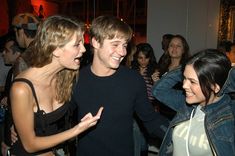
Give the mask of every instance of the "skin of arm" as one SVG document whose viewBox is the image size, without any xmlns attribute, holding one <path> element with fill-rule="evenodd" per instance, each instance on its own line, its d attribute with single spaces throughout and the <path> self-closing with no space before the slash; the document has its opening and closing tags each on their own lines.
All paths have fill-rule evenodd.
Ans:
<svg viewBox="0 0 235 156">
<path fill-rule="evenodd" d="M 36 136 L 34 129 L 34 113 L 33 108 L 36 104 L 30 88 L 29 86 L 20 82 L 16 82 L 18 83 L 13 83 L 10 94 L 12 106 L 12 111 L 13 119 L 15 126 L 16 129 L 24 147 L 27 152 L 34 152 L 53 147 L 58 144 L 63 142 L 74 137 L 95 125 L 100 118 L 103 108 L 104 107 L 101 107 L 96 115 L 94 116 L 93 117 L 91 113 L 87 113 L 81 120 L 82 121 L 72 128 L 63 132 L 54 135 L 41 137 Z"/>
</svg>

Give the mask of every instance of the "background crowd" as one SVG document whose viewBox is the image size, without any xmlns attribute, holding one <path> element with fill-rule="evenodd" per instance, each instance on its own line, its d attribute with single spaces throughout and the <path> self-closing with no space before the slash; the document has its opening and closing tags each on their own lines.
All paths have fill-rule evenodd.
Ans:
<svg viewBox="0 0 235 156">
<path fill-rule="evenodd" d="M 15 16 L 12 20 L 12 26 L 5 38 L 1 39 L 0 86 L 1 91 L 0 128 L 1 153 L 5 156 L 8 152 L 15 156 L 37 155 L 47 156 L 54 155 L 73 155 L 86 156 L 99 155 L 128 156 L 132 155 L 139 156 L 147 156 L 150 143 L 154 140 L 158 140 L 159 155 L 165 156 L 170 155 L 196 155 L 200 153 L 205 156 L 214 155 L 235 154 L 234 125 L 234 78 L 235 74 L 233 66 L 235 62 L 235 44 L 228 41 L 221 42 L 217 49 L 205 49 L 192 55 L 187 40 L 180 34 L 166 34 L 162 36 L 162 55 L 158 61 L 155 57 L 154 50 L 149 43 L 135 43 L 132 30 L 128 24 L 113 16 L 100 16 L 94 19 L 89 31 L 90 39 L 90 44 L 84 45 L 84 23 L 75 18 L 57 15 L 41 19 L 31 13 L 25 13 Z M 203 138 L 204 145 L 193 146 L 199 141 L 194 138 Z M 216 118 L 214 112 L 220 113 Z M 227 121 L 218 124 L 222 119 Z"/>
</svg>

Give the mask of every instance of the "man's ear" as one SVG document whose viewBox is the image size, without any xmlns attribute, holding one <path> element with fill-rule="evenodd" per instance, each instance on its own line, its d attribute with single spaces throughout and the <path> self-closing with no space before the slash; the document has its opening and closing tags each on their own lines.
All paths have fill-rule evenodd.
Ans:
<svg viewBox="0 0 235 156">
<path fill-rule="evenodd" d="M 96 49 L 100 47 L 100 43 L 97 41 L 95 37 L 93 37 L 91 41 L 92 41 L 92 46 Z"/>
</svg>

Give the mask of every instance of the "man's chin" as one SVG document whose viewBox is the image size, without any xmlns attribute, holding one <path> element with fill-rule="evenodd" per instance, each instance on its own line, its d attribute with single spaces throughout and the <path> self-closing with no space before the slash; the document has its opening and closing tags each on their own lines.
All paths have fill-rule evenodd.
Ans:
<svg viewBox="0 0 235 156">
<path fill-rule="evenodd" d="M 111 69 L 116 70 L 119 68 L 120 64 L 114 64 L 116 65 L 112 65 L 111 68 Z"/>
<path fill-rule="evenodd" d="M 119 66 L 117 67 L 111 67 L 112 70 L 116 70 L 120 67 Z"/>
</svg>

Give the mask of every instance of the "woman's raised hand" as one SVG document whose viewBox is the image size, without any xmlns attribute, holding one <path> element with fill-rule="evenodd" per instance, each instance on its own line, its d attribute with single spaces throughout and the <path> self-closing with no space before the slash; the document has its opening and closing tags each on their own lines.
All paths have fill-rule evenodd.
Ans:
<svg viewBox="0 0 235 156">
<path fill-rule="evenodd" d="M 88 113 L 82 118 L 80 123 L 78 123 L 74 128 L 78 129 L 77 130 L 77 132 L 78 134 L 90 128 L 91 127 L 96 125 L 101 116 L 103 109 L 103 107 L 100 107 L 96 115 L 94 116 L 90 113 Z"/>
</svg>

